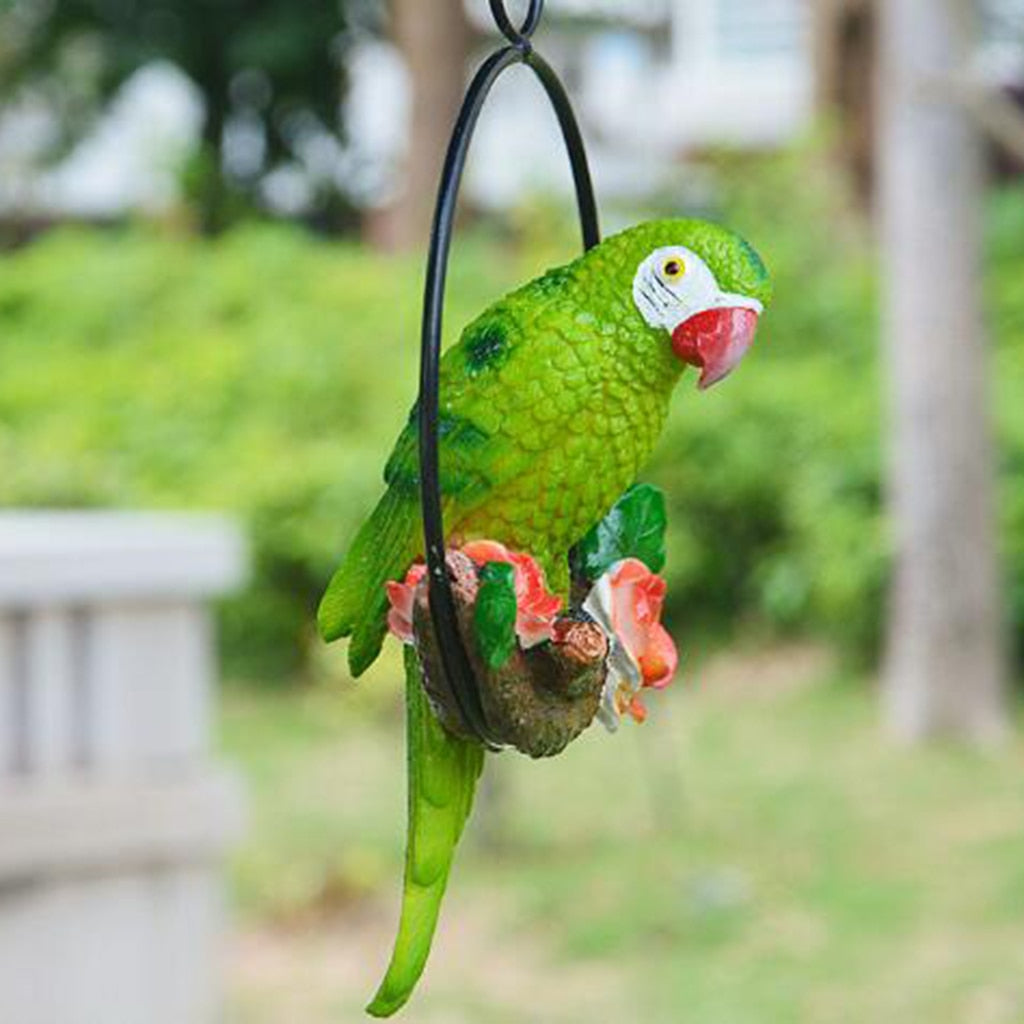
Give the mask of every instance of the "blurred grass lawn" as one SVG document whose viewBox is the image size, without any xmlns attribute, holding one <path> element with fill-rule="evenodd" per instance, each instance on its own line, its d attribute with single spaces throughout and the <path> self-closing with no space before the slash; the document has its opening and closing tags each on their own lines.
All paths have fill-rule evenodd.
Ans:
<svg viewBox="0 0 1024 1024">
<path fill-rule="evenodd" d="M 685 1022 L 707 1024 L 1016 1022 L 1024 1018 L 1024 743 L 987 755 L 950 748 L 906 751 L 880 737 L 870 689 L 837 676 L 813 651 L 794 650 L 691 662 L 685 681 L 653 705 L 650 722 L 610 737 L 596 727 L 558 760 L 534 763 L 510 753 L 488 763 L 497 794 L 485 794 L 456 865 L 432 963 L 404 1019 L 413 1022 Z M 355 688 L 309 690 L 300 698 L 248 691 L 228 693 L 223 749 L 246 769 L 253 788 L 253 829 L 235 864 L 234 883 L 242 927 L 232 962 L 233 1019 L 250 1024 L 357 1020 L 389 952 L 397 903 L 404 825 L 404 768 L 397 672 L 393 661 Z"/>
</svg>

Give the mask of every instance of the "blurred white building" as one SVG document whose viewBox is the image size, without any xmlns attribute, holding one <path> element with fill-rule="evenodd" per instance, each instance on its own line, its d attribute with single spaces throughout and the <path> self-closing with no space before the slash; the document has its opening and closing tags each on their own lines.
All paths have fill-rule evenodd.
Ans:
<svg viewBox="0 0 1024 1024">
<path fill-rule="evenodd" d="M 678 158 L 694 150 L 719 145 L 759 148 L 782 145 L 805 129 L 811 119 L 813 82 L 807 0 L 549 0 L 550 19 L 538 44 L 560 71 L 573 93 L 592 152 L 595 175 L 604 196 L 633 197 L 663 186 Z M 504 206 L 529 189 L 548 189 L 568 183 L 556 127 L 536 89 L 500 87 L 480 130 L 479 153 L 471 170 L 470 186 L 477 200 L 492 206 Z M 488 19 L 486 2 L 469 0 L 473 17 L 483 26 Z"/>
<path fill-rule="evenodd" d="M 642 132 L 664 148 L 680 149 L 719 144 L 753 146 L 783 143 L 806 125 L 811 109 L 812 78 L 809 4 L 804 0 L 610 0 L 550 0 L 553 14 L 561 12 L 565 31 L 589 9 L 600 8 L 609 12 L 605 27 L 591 27 L 578 69 L 587 115 L 599 132 Z"/>
<path fill-rule="evenodd" d="M 549 0 L 536 43 L 568 85 L 583 124 L 602 197 L 635 198 L 672 185 L 679 158 L 711 146 L 762 148 L 780 146 L 806 130 L 812 114 L 811 0 Z M 62 166 L 43 175 L 29 173 L 10 117 L 0 116 L 0 207 L 37 208 L 72 215 L 101 216 L 132 209 L 157 210 L 175 201 L 174 169 L 198 138 L 200 121 L 195 91 L 165 66 L 139 72 L 124 88 L 93 135 L 77 148 Z M 289 214 L 300 213 L 320 180 L 333 177 L 360 206 L 384 205 L 398 188 L 410 108 L 408 84 L 400 56 L 390 44 L 367 36 L 348 48 L 349 93 L 345 102 L 346 144 L 322 132 L 298 145 L 295 161 L 267 178 L 264 191 L 268 202 Z M 468 172 L 467 191 L 479 205 L 504 208 L 531 192 L 569 189 L 569 178 L 557 125 L 529 71 L 517 69 L 497 86 L 481 121 Z M 1024 83 L 1024 0 L 983 0 L 986 16 L 980 67 L 994 81 Z M 45 139 L 45 116 L 28 109 L 16 123 L 29 151 Z M 484 31 L 493 27 L 486 0 L 466 0 L 468 14 Z"/>
</svg>

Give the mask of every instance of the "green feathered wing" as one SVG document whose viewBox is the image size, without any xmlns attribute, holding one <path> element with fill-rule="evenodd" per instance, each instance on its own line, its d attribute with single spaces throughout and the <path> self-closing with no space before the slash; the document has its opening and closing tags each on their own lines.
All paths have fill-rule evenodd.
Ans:
<svg viewBox="0 0 1024 1024">
<path fill-rule="evenodd" d="M 456 846 L 471 808 L 477 780 L 482 770 L 484 752 L 482 746 L 453 737 L 439 723 L 430 708 L 422 688 L 418 660 L 412 648 L 405 649 L 408 759 L 408 837 L 400 924 L 389 968 L 367 1012 L 376 1017 L 389 1017 L 407 1002 L 423 970 L 428 956 Z"/>
<path fill-rule="evenodd" d="M 318 613 L 319 628 L 325 640 L 330 641 L 346 636 L 352 636 L 347 659 L 353 676 L 359 676 L 371 665 L 380 652 L 386 632 L 387 600 L 386 581 L 402 578 L 417 553 L 420 521 L 416 500 L 402 488 L 391 486 L 358 532 L 343 562 L 334 575 L 321 601 Z"/>
<path fill-rule="evenodd" d="M 440 479 L 446 528 L 453 532 L 464 518 L 492 498 L 501 485 L 522 472 L 530 455 L 510 442 L 497 396 L 502 388 L 496 376 L 476 367 L 486 346 L 500 336 L 505 356 L 520 343 L 521 333 L 507 307 L 513 299 L 505 299 L 472 324 L 442 361 L 441 382 L 442 405 L 438 426 L 440 437 Z M 415 405 L 384 470 L 387 491 L 357 534 L 322 598 L 318 613 L 320 633 L 327 642 L 351 636 L 348 657 L 353 676 L 362 674 L 378 656 L 386 633 L 386 582 L 401 578 L 422 551 L 422 529 L 419 508 L 419 444 L 418 411 Z M 493 363 L 495 351 L 486 349 Z"/>
</svg>

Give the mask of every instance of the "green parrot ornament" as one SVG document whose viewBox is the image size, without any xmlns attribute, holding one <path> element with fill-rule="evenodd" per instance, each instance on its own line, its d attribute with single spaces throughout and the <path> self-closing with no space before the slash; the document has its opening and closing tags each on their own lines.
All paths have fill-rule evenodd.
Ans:
<svg viewBox="0 0 1024 1024">
<path fill-rule="evenodd" d="M 727 376 L 751 346 L 759 318 L 772 297 L 769 277 L 761 258 L 744 239 L 720 226 L 693 218 L 647 222 L 610 237 L 570 264 L 553 269 L 495 303 L 465 329 L 459 342 L 446 352 L 441 364 L 439 436 L 442 504 L 450 543 L 490 537 L 535 557 L 554 593 L 569 597 L 569 550 L 604 516 L 646 463 L 665 424 L 673 391 L 688 365 L 699 369 L 698 388 L 705 389 Z M 408 834 L 401 920 L 389 969 L 367 1012 L 388 1017 L 407 1001 L 425 965 L 456 846 L 469 813 L 484 754 L 483 747 L 449 733 L 434 716 L 423 692 L 416 653 L 407 648 Z M 415 407 L 384 469 L 387 490 L 358 533 L 320 603 L 319 626 L 325 640 L 351 637 L 348 656 L 352 675 L 359 676 L 377 657 L 387 630 L 387 583 L 401 579 L 423 551 L 419 504 L 418 425 Z"/>
</svg>

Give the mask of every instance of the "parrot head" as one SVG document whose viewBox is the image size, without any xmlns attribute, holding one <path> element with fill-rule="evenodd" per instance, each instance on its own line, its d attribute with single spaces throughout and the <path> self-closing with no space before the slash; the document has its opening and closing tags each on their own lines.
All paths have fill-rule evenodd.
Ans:
<svg viewBox="0 0 1024 1024">
<path fill-rule="evenodd" d="M 700 370 L 698 387 L 705 389 L 726 377 L 737 365 L 752 344 L 760 316 L 771 299 L 771 286 L 767 270 L 755 250 L 738 235 L 717 225 L 698 220 L 666 220 L 639 225 L 608 241 L 622 250 L 623 263 L 632 273 L 632 302 L 648 327 L 665 334 L 675 356 Z"/>
</svg>

